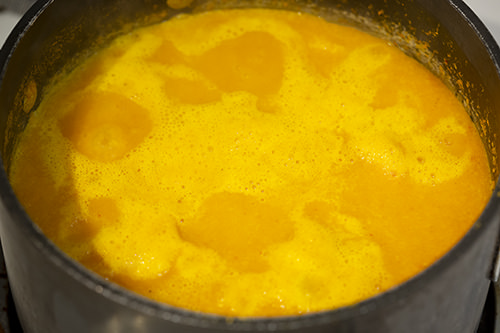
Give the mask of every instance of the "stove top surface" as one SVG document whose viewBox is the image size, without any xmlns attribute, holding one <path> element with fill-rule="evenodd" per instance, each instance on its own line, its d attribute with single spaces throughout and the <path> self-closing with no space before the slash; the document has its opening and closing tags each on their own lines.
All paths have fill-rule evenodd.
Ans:
<svg viewBox="0 0 500 333">
<path fill-rule="evenodd" d="M 3 261 L 3 256 L 0 251 L 0 333 L 22 333 L 22 329 L 16 314 L 13 302 L 10 293 L 5 269 Z M 500 0 L 463 0 L 478 16 L 483 22 L 500 45 Z M 0 45 L 3 45 L 10 32 L 22 16 L 22 14 L 34 0 L 0 0 Z M 500 317 L 497 313 L 497 309 L 500 310 L 500 286 L 491 285 L 490 289 L 484 309 L 482 318 L 476 333 L 500 333 Z"/>
</svg>

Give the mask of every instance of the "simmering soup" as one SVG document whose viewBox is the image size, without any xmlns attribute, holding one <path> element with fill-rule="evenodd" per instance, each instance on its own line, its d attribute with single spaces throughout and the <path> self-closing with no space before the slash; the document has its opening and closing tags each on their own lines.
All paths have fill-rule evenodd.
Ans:
<svg viewBox="0 0 500 333">
<path fill-rule="evenodd" d="M 54 84 L 30 119 L 15 151 L 10 176 L 15 192 L 34 221 L 54 243 L 73 258 L 105 278 L 152 299 L 192 310 L 231 316 L 272 316 L 301 314 L 349 305 L 384 291 L 416 275 L 446 253 L 467 232 L 481 212 L 491 193 L 493 185 L 484 146 L 462 104 L 438 77 L 386 41 L 346 26 L 334 24 L 312 15 L 278 10 L 240 9 L 185 15 L 121 36 Z"/>
</svg>

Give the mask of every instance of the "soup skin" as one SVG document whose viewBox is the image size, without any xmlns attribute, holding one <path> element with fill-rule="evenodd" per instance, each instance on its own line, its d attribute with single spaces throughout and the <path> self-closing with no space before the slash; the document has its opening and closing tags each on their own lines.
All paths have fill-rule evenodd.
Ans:
<svg viewBox="0 0 500 333">
<path fill-rule="evenodd" d="M 484 147 L 463 106 L 438 77 L 385 41 L 345 26 L 336 25 L 310 15 L 274 10 L 222 10 L 181 17 L 122 36 L 54 85 L 32 117 L 15 152 L 10 177 L 16 193 L 34 221 L 66 253 L 105 278 L 158 301 L 198 311 L 241 317 L 303 314 L 350 305 L 384 291 L 422 271 L 449 250 L 468 230 L 485 206 L 493 186 Z M 32 188 L 44 188 L 44 197 Z"/>
</svg>

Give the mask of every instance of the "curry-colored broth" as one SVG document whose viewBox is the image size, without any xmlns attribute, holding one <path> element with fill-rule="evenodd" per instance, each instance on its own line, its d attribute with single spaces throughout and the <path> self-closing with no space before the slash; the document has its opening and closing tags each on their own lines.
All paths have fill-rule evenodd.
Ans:
<svg viewBox="0 0 500 333">
<path fill-rule="evenodd" d="M 491 193 L 492 183 L 484 146 L 462 105 L 437 77 L 387 42 L 354 29 L 330 23 L 311 15 L 275 10 L 246 9 L 207 12 L 190 16 L 186 15 L 120 37 L 54 86 L 31 118 L 16 151 L 10 174 L 14 190 L 32 218 L 59 247 L 84 265 L 112 281 L 155 300 L 198 311 L 234 316 L 266 316 L 300 314 L 352 304 L 395 286 L 423 270 L 449 250 L 464 235 L 478 217 Z"/>
</svg>

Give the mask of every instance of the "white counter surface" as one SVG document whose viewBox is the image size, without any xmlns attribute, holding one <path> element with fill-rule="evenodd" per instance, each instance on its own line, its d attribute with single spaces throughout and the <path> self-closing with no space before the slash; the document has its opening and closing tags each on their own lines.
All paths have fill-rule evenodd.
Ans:
<svg viewBox="0 0 500 333">
<path fill-rule="evenodd" d="M 482 21 L 486 26 L 499 44 L 500 44 L 500 0 L 463 0 L 476 14 Z"/>
</svg>

